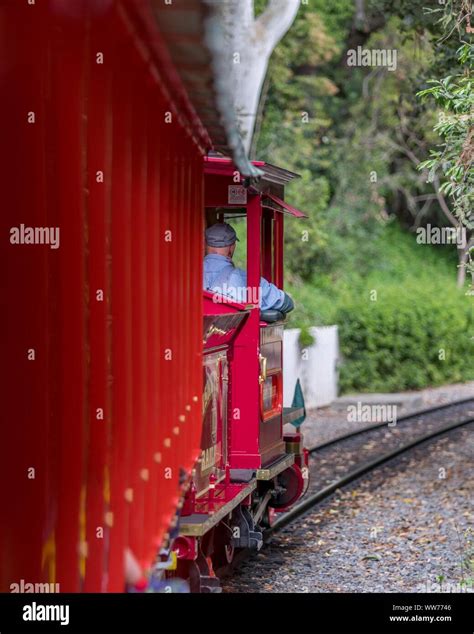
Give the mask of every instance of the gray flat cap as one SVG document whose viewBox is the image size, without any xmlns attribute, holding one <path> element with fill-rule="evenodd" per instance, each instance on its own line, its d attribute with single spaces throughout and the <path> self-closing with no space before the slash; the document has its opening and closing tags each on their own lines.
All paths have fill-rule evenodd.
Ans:
<svg viewBox="0 0 474 634">
<path fill-rule="evenodd" d="M 227 223 L 216 223 L 206 229 L 205 234 L 206 245 L 214 247 L 223 247 L 233 245 L 238 238 L 235 231 L 232 226 Z"/>
</svg>

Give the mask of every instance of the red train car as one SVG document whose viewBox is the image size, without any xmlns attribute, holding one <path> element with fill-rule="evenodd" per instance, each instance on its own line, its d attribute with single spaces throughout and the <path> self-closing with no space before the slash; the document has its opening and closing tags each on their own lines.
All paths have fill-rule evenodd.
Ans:
<svg viewBox="0 0 474 634">
<path fill-rule="evenodd" d="M 249 287 L 257 288 L 260 274 L 283 287 L 283 213 L 302 215 L 284 202 L 283 188 L 295 175 L 262 162 L 251 165 L 236 151 L 238 167 L 226 158 L 204 159 L 213 146 L 222 149 L 226 139 L 203 67 L 210 73 L 213 65 L 202 49 L 191 70 L 187 61 L 200 40 L 202 2 L 185 0 L 170 7 L 149 0 L 3 0 L 0 4 L 0 120 L 2 124 L 2 269 L 7 306 L 2 409 L 0 592 L 44 584 L 59 592 L 122 591 L 127 587 L 174 590 L 170 577 L 183 577 L 194 592 L 219 589 L 213 567 L 231 558 L 235 548 L 260 548 L 263 526 L 297 499 L 305 489 L 305 458 L 300 434 L 283 435 L 283 423 L 301 412 L 285 412 L 282 407 L 282 315 L 261 312 L 251 293 L 246 304 L 220 301 L 202 290 L 203 233 L 207 223 L 244 214 L 247 220 Z M 237 184 L 235 179 L 259 175 L 260 179 Z"/>
<path fill-rule="evenodd" d="M 4 0 L 0 3 L 0 59 L 2 147 L 2 252 L 6 313 L 2 412 L 0 590 L 8 592 L 21 584 L 51 583 L 62 592 L 124 590 L 124 555 L 149 569 L 172 522 L 187 476 L 200 452 L 202 397 L 202 335 L 201 274 L 203 219 L 203 158 L 212 143 L 184 90 L 152 16 L 149 3 L 128 1 L 43 0 L 39 2 Z"/>
</svg>

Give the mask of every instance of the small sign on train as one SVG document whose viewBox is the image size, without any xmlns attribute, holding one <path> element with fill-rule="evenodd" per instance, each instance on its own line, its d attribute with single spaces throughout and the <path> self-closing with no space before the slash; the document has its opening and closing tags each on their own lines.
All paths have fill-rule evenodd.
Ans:
<svg viewBox="0 0 474 634">
<path fill-rule="evenodd" d="M 247 189 L 241 185 L 228 185 L 228 204 L 247 204 Z"/>
</svg>

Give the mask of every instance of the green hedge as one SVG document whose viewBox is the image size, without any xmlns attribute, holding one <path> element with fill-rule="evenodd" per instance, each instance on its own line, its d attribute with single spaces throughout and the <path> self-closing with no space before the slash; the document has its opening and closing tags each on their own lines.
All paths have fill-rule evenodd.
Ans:
<svg viewBox="0 0 474 634">
<path fill-rule="evenodd" d="M 339 326 L 339 335 L 342 358 L 340 369 L 340 392 L 357 391 L 394 391 L 420 388 L 474 379 L 474 334 L 472 310 L 472 300 L 452 286 L 427 284 L 423 286 L 419 279 L 402 286 L 396 285 L 377 289 L 377 301 L 371 301 L 370 290 L 363 291 L 336 308 L 335 321 Z"/>
</svg>

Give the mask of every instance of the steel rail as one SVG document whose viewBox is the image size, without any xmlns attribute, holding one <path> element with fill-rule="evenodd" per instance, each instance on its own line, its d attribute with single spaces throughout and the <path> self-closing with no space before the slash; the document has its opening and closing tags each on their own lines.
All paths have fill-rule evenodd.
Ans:
<svg viewBox="0 0 474 634">
<path fill-rule="evenodd" d="M 459 427 L 474 422 L 474 418 L 468 418 L 419 437 L 412 441 L 359 466 L 341 478 L 306 498 L 299 504 L 295 506 L 274 522 L 272 526 L 263 531 L 264 542 L 268 542 L 272 535 L 290 524 L 329 497 L 337 490 L 350 483 L 379 466 L 416 446 Z M 421 416 L 430 414 L 474 401 L 474 397 L 471 397 L 416 411 L 399 418 L 397 422 L 404 422 Z M 353 437 L 387 426 L 386 422 L 353 431 L 346 435 L 339 436 L 322 444 L 309 448 L 309 452 L 313 453 Z M 245 549 L 236 555 L 231 563 L 216 570 L 217 576 L 224 578 L 229 576 L 242 562 L 247 560 L 252 555 L 259 554 Z"/>
<path fill-rule="evenodd" d="M 280 530 L 310 510 L 319 503 L 326 499 L 338 489 L 352 482 L 381 465 L 388 462 L 392 459 L 421 444 L 444 434 L 455 429 L 474 422 L 474 418 L 471 417 L 451 424 L 432 432 L 419 437 L 401 446 L 359 466 L 351 471 L 341 478 L 306 498 L 300 503 L 295 506 L 283 516 L 276 520 L 272 526 L 265 530 L 264 535 L 265 541 L 274 533 Z"/>
<path fill-rule="evenodd" d="M 345 435 L 338 436 L 328 441 L 321 444 L 312 446 L 308 450 L 310 454 L 314 453 L 345 440 L 368 432 L 372 430 L 383 428 L 388 426 L 386 421 L 377 424 L 350 432 Z M 468 398 L 439 405 L 435 407 L 428 408 L 409 413 L 397 419 L 397 424 L 403 422 L 429 414 L 465 404 L 471 401 L 474 402 L 474 397 Z M 396 428 L 394 426 L 390 428 Z"/>
</svg>

